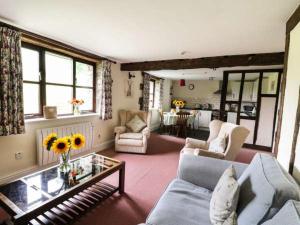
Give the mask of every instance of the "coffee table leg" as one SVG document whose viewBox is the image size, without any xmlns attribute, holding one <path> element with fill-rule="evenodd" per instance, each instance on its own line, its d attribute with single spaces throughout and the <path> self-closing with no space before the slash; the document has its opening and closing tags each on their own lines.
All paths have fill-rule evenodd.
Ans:
<svg viewBox="0 0 300 225">
<path fill-rule="evenodd" d="M 125 162 L 122 162 L 121 169 L 119 171 L 119 192 L 120 194 L 124 193 L 125 177 Z"/>
</svg>

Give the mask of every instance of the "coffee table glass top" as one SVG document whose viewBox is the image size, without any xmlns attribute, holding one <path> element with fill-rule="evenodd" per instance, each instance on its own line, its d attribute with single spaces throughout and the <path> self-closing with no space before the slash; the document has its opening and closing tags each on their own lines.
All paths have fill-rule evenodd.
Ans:
<svg viewBox="0 0 300 225">
<path fill-rule="evenodd" d="M 44 202 L 54 197 L 62 194 L 68 190 L 101 173 L 118 164 L 119 162 L 109 158 L 96 154 L 91 154 L 71 161 L 71 170 L 69 174 L 60 173 L 58 166 L 52 167 L 24 177 L 13 182 L 0 187 L 0 194 L 4 195 L 6 199 L 11 202 L 24 212 L 25 212 L 40 205 Z"/>
</svg>

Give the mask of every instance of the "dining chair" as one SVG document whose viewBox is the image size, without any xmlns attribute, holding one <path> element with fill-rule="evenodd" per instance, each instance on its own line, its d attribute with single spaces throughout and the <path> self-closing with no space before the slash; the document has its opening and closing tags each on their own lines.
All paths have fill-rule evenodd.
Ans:
<svg viewBox="0 0 300 225">
<path fill-rule="evenodd" d="M 181 111 L 183 112 L 177 112 L 177 116 L 178 116 L 176 123 L 174 126 L 174 128 L 176 131 L 176 135 L 179 136 L 179 134 L 183 134 L 183 137 L 186 137 L 187 135 L 187 122 L 190 116 L 190 114 L 191 113 L 187 112 Z"/>
</svg>

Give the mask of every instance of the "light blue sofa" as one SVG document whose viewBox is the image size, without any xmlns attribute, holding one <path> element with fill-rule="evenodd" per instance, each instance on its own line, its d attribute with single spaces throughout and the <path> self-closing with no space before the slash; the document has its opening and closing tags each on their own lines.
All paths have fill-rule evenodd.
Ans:
<svg viewBox="0 0 300 225">
<path fill-rule="evenodd" d="M 185 154 L 181 154 L 179 162 L 178 175 L 169 185 L 154 208 L 149 215 L 144 225 L 211 225 L 209 217 L 209 206 L 212 192 L 223 172 L 227 168 L 232 164 L 234 165 L 241 188 L 237 212 L 239 225 L 252 225 L 261 224 L 271 219 L 283 206 L 289 200 L 300 200 L 300 194 L 299 187 L 290 175 L 282 169 L 276 159 L 266 154 L 257 154 L 249 165 L 240 163 L 204 157 Z"/>
</svg>

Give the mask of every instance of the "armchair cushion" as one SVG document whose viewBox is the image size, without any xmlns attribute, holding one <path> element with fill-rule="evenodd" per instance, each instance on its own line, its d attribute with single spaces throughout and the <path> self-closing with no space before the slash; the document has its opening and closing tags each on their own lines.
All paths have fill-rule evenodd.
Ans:
<svg viewBox="0 0 300 225">
<path fill-rule="evenodd" d="M 209 146 L 208 151 L 220 153 L 224 153 L 224 152 L 226 148 L 226 138 L 224 137 L 218 137 L 216 138 L 209 143 Z"/>
<path fill-rule="evenodd" d="M 143 138 L 143 134 L 141 133 L 124 133 L 120 134 L 120 139 L 129 139 L 142 140 Z"/>
<path fill-rule="evenodd" d="M 118 141 L 117 139 L 117 143 L 118 145 L 129 146 L 138 147 L 142 147 L 144 143 L 143 144 L 143 140 L 129 139 L 119 139 Z"/>
<path fill-rule="evenodd" d="M 135 133 L 139 133 L 142 129 L 146 127 L 148 125 L 137 115 L 135 115 L 130 121 L 126 123 L 126 127 L 133 131 Z"/>
</svg>

